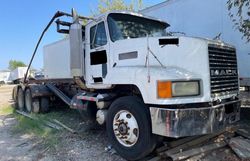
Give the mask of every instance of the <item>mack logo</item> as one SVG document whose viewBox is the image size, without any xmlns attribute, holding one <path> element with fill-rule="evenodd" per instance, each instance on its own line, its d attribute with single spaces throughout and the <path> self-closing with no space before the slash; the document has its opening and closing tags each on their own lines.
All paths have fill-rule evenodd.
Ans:
<svg viewBox="0 0 250 161">
<path fill-rule="evenodd" d="M 211 76 L 228 76 L 237 75 L 237 70 L 225 70 L 221 69 L 223 70 L 211 70 Z"/>
</svg>

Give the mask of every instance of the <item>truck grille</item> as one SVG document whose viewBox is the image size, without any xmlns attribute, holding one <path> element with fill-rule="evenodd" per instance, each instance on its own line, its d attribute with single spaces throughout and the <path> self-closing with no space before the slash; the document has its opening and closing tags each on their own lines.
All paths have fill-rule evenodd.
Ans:
<svg viewBox="0 0 250 161">
<path fill-rule="evenodd" d="M 209 59 L 210 71 L 211 95 L 212 97 L 221 96 L 233 93 L 237 93 L 239 89 L 238 82 L 238 72 L 237 65 L 236 50 L 233 48 L 231 48 L 223 46 L 209 45 L 208 48 Z"/>
</svg>

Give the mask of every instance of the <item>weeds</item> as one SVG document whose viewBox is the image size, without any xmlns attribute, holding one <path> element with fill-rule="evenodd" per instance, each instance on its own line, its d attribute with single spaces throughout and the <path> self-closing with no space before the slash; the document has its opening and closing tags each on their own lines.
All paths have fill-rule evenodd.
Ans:
<svg viewBox="0 0 250 161">
<path fill-rule="evenodd" d="M 45 126 L 41 123 L 43 119 L 44 120 L 48 120 L 48 117 L 50 117 L 45 115 L 41 116 L 37 115 L 34 114 L 33 116 L 39 119 L 35 120 L 31 120 L 31 119 L 15 113 L 15 109 L 11 106 L 4 106 L 0 108 L 0 115 L 5 116 L 11 115 L 16 118 L 18 122 L 17 123 L 13 128 L 12 131 L 14 133 L 24 133 L 33 135 L 39 138 L 43 139 L 43 141 L 45 146 L 49 146 L 50 148 L 54 148 L 59 143 L 57 135 L 59 133 L 55 130 Z M 55 116 L 57 115 L 55 114 L 54 114 Z"/>
<path fill-rule="evenodd" d="M 14 113 L 14 108 L 9 105 L 10 106 L 6 106 L 0 107 L 0 115 L 9 115 Z"/>
<path fill-rule="evenodd" d="M 56 130 L 48 127 L 43 124 L 43 123 L 45 120 L 49 120 L 50 116 L 45 115 L 41 115 L 41 116 L 36 114 L 32 114 L 33 117 L 37 118 L 37 120 L 33 120 L 31 119 L 18 114 L 15 114 L 16 119 L 18 120 L 18 124 L 14 127 L 13 132 L 16 133 L 23 133 L 30 134 L 39 138 L 43 140 L 43 142 L 44 146 L 52 148 L 52 149 L 56 147 L 59 143 L 59 132 Z"/>
<path fill-rule="evenodd" d="M 17 133 L 26 134 L 42 139 L 42 146 L 49 147 L 50 149 L 54 149 L 60 144 L 61 138 L 64 133 L 55 129 L 45 126 L 43 122 L 46 121 L 50 121 L 54 119 L 60 120 L 61 121 L 69 125 L 70 126 L 76 126 L 79 124 L 75 124 L 75 122 L 71 120 L 72 118 L 76 119 L 76 112 L 72 111 L 68 109 L 58 110 L 52 110 L 51 112 L 44 114 L 30 114 L 37 120 L 33 120 L 27 117 L 15 113 L 15 109 L 10 105 L 6 106 L 4 106 L 0 107 L 0 115 L 5 116 L 10 116 L 16 118 L 17 122 L 17 123 L 13 128 L 12 130 L 13 134 Z"/>
</svg>

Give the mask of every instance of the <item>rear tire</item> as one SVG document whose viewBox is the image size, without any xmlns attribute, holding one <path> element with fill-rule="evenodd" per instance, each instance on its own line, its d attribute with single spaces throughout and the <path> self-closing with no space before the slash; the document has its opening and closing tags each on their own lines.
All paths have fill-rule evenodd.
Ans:
<svg viewBox="0 0 250 161">
<path fill-rule="evenodd" d="M 110 142 L 119 154 L 126 159 L 131 160 L 137 160 L 142 158 L 152 152 L 156 145 L 156 141 L 154 136 L 151 131 L 151 126 L 150 113 L 148 107 L 139 99 L 135 97 L 129 96 L 119 98 L 112 103 L 108 111 L 108 114 L 106 124 L 108 136 Z"/>
<path fill-rule="evenodd" d="M 24 93 L 21 87 L 18 89 L 17 98 L 17 102 L 18 108 L 20 111 L 24 111 L 25 107 L 24 94 Z"/>
<path fill-rule="evenodd" d="M 12 91 L 12 98 L 14 102 L 13 106 L 16 110 L 18 108 L 18 104 L 17 95 L 18 86 L 15 86 Z"/>
<path fill-rule="evenodd" d="M 31 93 L 31 90 L 30 89 L 26 89 L 25 92 L 25 103 L 26 111 L 29 113 L 31 113 L 33 108 L 33 101 Z"/>
<path fill-rule="evenodd" d="M 40 100 L 38 98 L 34 98 L 32 104 L 32 112 L 35 113 L 39 113 L 41 108 L 40 105 Z"/>
<path fill-rule="evenodd" d="M 16 97 L 15 86 L 12 90 L 12 97 L 13 101 L 16 101 Z"/>
</svg>

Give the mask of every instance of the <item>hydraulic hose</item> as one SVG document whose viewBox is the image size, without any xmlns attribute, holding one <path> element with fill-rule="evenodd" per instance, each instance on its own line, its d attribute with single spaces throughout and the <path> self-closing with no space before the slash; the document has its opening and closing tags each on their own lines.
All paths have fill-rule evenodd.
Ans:
<svg viewBox="0 0 250 161">
<path fill-rule="evenodd" d="M 30 61 L 26 72 L 25 75 L 23 83 L 24 83 L 28 82 L 26 81 L 28 73 L 28 72 L 33 61 L 35 55 L 42 39 L 44 35 L 49 28 L 56 18 L 63 16 L 67 16 L 72 17 L 72 15 L 64 12 L 59 11 L 58 10 L 49 22 L 45 28 L 40 36 L 40 37 L 37 43 L 33 53 Z"/>
</svg>

